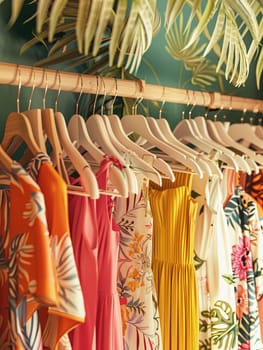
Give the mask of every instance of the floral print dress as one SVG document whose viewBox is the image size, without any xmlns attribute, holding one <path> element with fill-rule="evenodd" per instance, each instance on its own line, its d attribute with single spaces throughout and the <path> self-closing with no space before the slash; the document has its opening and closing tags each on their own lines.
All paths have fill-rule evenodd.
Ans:
<svg viewBox="0 0 263 350">
<path fill-rule="evenodd" d="M 198 211 L 195 228 L 195 264 L 198 283 L 199 301 L 199 350 L 238 350 L 237 333 L 235 295 L 233 286 L 228 280 L 232 281 L 231 250 L 229 237 L 229 233 L 223 209 L 223 200 L 221 192 L 220 179 L 215 176 L 212 178 L 205 177 L 201 179 L 194 175 L 192 190 L 192 195 L 196 200 L 198 204 Z"/>
<path fill-rule="evenodd" d="M 236 311 L 238 326 L 238 344 L 240 350 L 250 349 L 255 350 L 263 349 L 260 334 L 260 329 L 258 307 L 257 301 L 262 296 L 263 290 L 263 262 L 262 241 L 263 237 L 259 222 L 257 208 L 255 203 L 241 188 L 236 188 L 232 197 L 225 207 L 225 212 L 231 240 L 231 254 L 232 270 L 233 274 L 232 278 L 232 282 L 235 289 L 236 303 Z"/>
<path fill-rule="evenodd" d="M 124 350 L 162 350 L 161 334 L 155 289 L 153 275 L 151 267 L 152 263 L 152 236 L 153 220 L 147 196 L 148 187 L 144 184 L 143 179 L 139 179 L 141 186 L 141 190 L 138 195 L 130 193 L 129 198 L 117 198 L 114 213 L 114 217 L 120 228 L 120 247 L 118 263 L 119 268 L 118 275 L 118 290 L 120 298 L 122 318 L 123 332 Z"/>
</svg>

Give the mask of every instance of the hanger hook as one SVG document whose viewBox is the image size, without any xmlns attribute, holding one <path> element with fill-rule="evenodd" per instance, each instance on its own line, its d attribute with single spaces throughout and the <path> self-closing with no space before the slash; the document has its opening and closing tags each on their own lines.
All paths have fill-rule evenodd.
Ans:
<svg viewBox="0 0 263 350">
<path fill-rule="evenodd" d="M 104 107 L 106 96 L 106 87 L 104 79 L 101 75 L 100 77 L 103 85 L 103 89 L 104 93 L 102 102 L 101 107 L 101 115 L 103 115 L 104 111 Z"/>
<path fill-rule="evenodd" d="M 114 78 L 115 84 L 115 93 L 110 106 L 108 110 L 110 114 L 113 114 L 113 107 L 115 103 L 116 99 L 118 95 L 118 85 L 117 78 Z"/>
<path fill-rule="evenodd" d="M 163 118 L 162 117 L 163 108 L 165 103 L 166 102 L 164 98 L 165 94 L 165 86 L 163 86 L 162 101 L 161 108 L 160 106 L 159 113 L 159 119 Z"/>
<path fill-rule="evenodd" d="M 97 81 L 96 89 L 96 93 L 93 106 L 93 116 L 95 113 L 96 106 L 99 90 L 99 76 L 96 75 L 96 83 Z"/>
<path fill-rule="evenodd" d="M 48 82 L 47 71 L 45 74 L 45 78 L 46 82 L 44 92 L 42 101 L 43 109 L 46 109 L 46 98 L 48 87 Z"/>
<path fill-rule="evenodd" d="M 193 92 L 193 101 L 192 106 L 189 112 L 188 113 L 188 119 L 191 119 L 192 115 L 192 112 L 194 108 L 196 105 L 196 97 L 194 89 Z"/>
<path fill-rule="evenodd" d="M 18 85 L 17 100 L 16 98 L 17 111 L 19 114 L 20 110 L 20 97 L 22 84 L 21 77 L 21 70 L 19 65 L 17 66 L 18 78 L 19 78 Z"/>
<path fill-rule="evenodd" d="M 241 123 L 243 123 L 245 119 L 245 115 L 247 111 L 247 110 L 244 106 L 243 111 L 243 113 L 241 118 L 239 119 L 241 119 Z"/>
<path fill-rule="evenodd" d="M 186 105 L 189 106 L 190 102 L 189 91 L 190 90 L 186 89 L 187 101 Z M 185 109 L 183 109 L 181 117 L 181 120 L 184 120 L 185 118 Z"/>
<path fill-rule="evenodd" d="M 79 74 L 80 82 L 81 83 L 80 92 L 78 98 L 76 102 L 75 114 L 78 114 L 79 112 L 79 104 L 83 91 L 83 78 L 82 74 Z"/>
<path fill-rule="evenodd" d="M 137 96 L 137 97 L 133 106 L 132 107 L 132 113 L 133 115 L 137 114 L 137 109 L 139 104 L 143 101 L 144 97 L 141 95 L 142 96 Z M 140 80 L 136 81 L 136 87 L 137 87 L 136 91 L 138 92 L 140 89 Z"/>
<path fill-rule="evenodd" d="M 32 88 L 29 100 L 28 106 L 28 110 L 30 110 L 31 109 L 31 105 L 34 92 L 35 91 L 36 81 L 34 68 L 32 68 L 33 81 Z"/>
<path fill-rule="evenodd" d="M 61 78 L 60 71 L 57 71 L 58 79 L 59 83 L 59 87 L 55 103 L 55 112 L 59 111 L 58 110 L 58 104 L 59 98 L 61 91 Z"/>
</svg>

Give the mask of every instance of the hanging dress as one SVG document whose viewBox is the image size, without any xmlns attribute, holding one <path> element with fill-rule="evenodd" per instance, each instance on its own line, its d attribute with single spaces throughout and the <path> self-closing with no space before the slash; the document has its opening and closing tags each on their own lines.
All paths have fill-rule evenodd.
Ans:
<svg viewBox="0 0 263 350">
<path fill-rule="evenodd" d="M 98 297 L 98 231 L 96 213 L 96 200 L 92 199 L 87 196 L 82 196 L 70 194 L 69 197 L 69 211 L 70 229 L 75 259 L 82 289 L 84 298 L 86 317 L 85 322 L 73 330 L 70 334 L 70 338 L 73 350 L 79 350 L 83 349 L 96 350 L 96 320 Z M 81 178 L 71 178 L 71 183 L 81 185 Z"/>
<path fill-rule="evenodd" d="M 96 328 L 96 336 L 97 350 L 123 350 L 121 314 L 119 298 L 117 290 L 118 252 L 119 254 L 119 228 L 113 219 L 114 200 L 111 195 L 100 194 L 100 196 L 96 201 L 97 222 L 98 232 L 98 290 Z M 110 156 L 105 156 L 96 175 L 99 189 L 106 190 L 109 176 L 109 168 L 114 165 L 121 167 L 118 161 L 114 158 Z"/>
<path fill-rule="evenodd" d="M 49 158 L 46 154 L 40 153 L 29 163 L 27 169 L 30 174 L 39 185 L 44 196 L 51 248 L 55 266 L 57 278 L 57 285 L 58 301 L 57 305 L 49 308 L 47 313 L 40 309 L 40 314 L 43 331 L 43 344 L 45 349 L 71 350 L 71 345 L 68 338 L 68 332 L 83 323 L 85 316 L 83 297 L 77 270 L 75 262 L 69 227 L 68 212 L 68 202 L 66 185 L 64 181 L 53 167 Z"/>
<path fill-rule="evenodd" d="M 198 283 L 199 299 L 199 349 L 224 350 L 238 350 L 236 318 L 236 309 L 234 288 L 232 282 L 231 247 L 229 237 L 229 233 L 223 208 L 223 200 L 221 192 L 220 180 L 216 175 L 209 179 L 206 175 L 202 180 L 194 176 L 192 188 L 192 195 L 196 200 L 198 204 L 198 209 L 195 227 L 195 264 Z"/>
<path fill-rule="evenodd" d="M 17 350 L 37 350 L 42 349 L 41 331 L 37 311 L 38 307 L 47 308 L 56 305 L 58 301 L 56 288 L 57 284 L 49 238 L 44 198 L 38 185 L 18 163 L 13 162 L 11 172 L 6 174 L 5 181 L 0 180 L 0 280 L 0 350 L 10 349 Z"/>
<path fill-rule="evenodd" d="M 263 346 L 261 340 L 258 307 L 257 301 L 262 295 L 263 291 L 262 274 L 263 269 L 262 252 L 262 232 L 260 228 L 256 204 L 243 190 L 237 187 L 232 197 L 225 207 L 225 213 L 229 229 L 231 242 L 231 258 L 236 300 L 236 310 L 238 325 L 238 341 L 240 349 L 262 350 Z"/>
<path fill-rule="evenodd" d="M 198 350 L 198 299 L 196 279 L 194 264 L 194 227 L 197 208 L 197 204 L 190 195 L 192 174 L 175 173 L 176 179 L 174 183 L 164 178 L 162 187 L 152 184 L 149 192 L 149 196 L 153 217 L 153 270 L 156 287 L 158 302 L 163 343 L 163 350 Z"/>
<path fill-rule="evenodd" d="M 140 189 L 138 194 L 129 194 L 128 198 L 117 197 L 114 213 L 114 217 L 120 228 L 120 247 L 118 263 L 119 268 L 118 275 L 118 289 L 121 305 L 123 338 L 125 350 L 162 350 L 162 345 L 160 323 L 154 282 L 152 270 L 152 236 L 153 220 L 148 199 L 148 186 L 146 181 L 141 174 L 137 174 L 138 183 L 140 184 Z"/>
</svg>

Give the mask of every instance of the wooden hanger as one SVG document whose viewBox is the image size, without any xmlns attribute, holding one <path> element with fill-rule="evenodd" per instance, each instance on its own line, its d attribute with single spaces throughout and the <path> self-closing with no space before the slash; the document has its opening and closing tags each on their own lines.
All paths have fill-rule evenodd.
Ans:
<svg viewBox="0 0 263 350">
<path fill-rule="evenodd" d="M 42 151 L 37 144 L 29 121 L 27 117 L 22 113 L 15 112 L 11 112 L 8 116 L 5 125 L 4 133 L 3 138 L 1 144 L 6 151 L 10 145 L 15 137 L 20 137 L 26 144 L 32 154 L 32 155 L 36 155 Z"/>
<path fill-rule="evenodd" d="M 99 191 L 97 181 L 95 175 L 92 170 L 88 163 L 75 147 L 71 141 L 68 132 L 64 116 L 59 112 L 55 112 L 55 119 L 60 141 L 62 145 L 63 149 L 68 156 L 74 167 L 80 176 L 84 186 L 84 190 L 91 198 L 95 199 L 99 198 Z"/>
<path fill-rule="evenodd" d="M 122 117 L 121 121 L 124 129 L 127 134 L 134 133 L 138 134 L 138 135 L 146 140 L 151 143 L 161 151 L 168 155 L 172 161 L 176 161 L 190 169 L 194 169 L 198 173 L 199 177 L 203 176 L 202 170 L 198 167 L 197 167 L 195 162 L 190 159 L 186 158 L 183 154 L 179 152 L 169 145 L 165 143 L 156 137 L 152 132 L 148 124 L 146 119 L 143 115 L 137 114 L 130 115 L 126 115 Z"/>
<path fill-rule="evenodd" d="M 112 114 L 108 116 L 109 122 L 110 120 L 111 127 L 115 135 L 122 144 L 133 152 L 137 154 L 140 158 L 149 163 L 154 168 L 163 175 L 169 178 L 173 178 L 173 172 L 169 164 L 163 160 L 159 158 L 154 154 L 144 149 L 131 140 L 127 135 L 124 130 L 120 118 L 116 115 Z"/>
<path fill-rule="evenodd" d="M 171 145 L 177 147 L 175 146 L 179 143 L 182 148 L 186 151 L 190 153 L 198 163 L 202 170 L 209 176 L 215 175 L 219 175 L 221 178 L 221 172 L 217 165 L 212 161 L 204 154 L 199 153 L 195 150 L 187 146 L 178 140 L 172 132 L 172 131 L 167 120 L 163 118 L 160 118 L 156 120 L 156 121 L 162 133 L 165 138 Z"/>
<path fill-rule="evenodd" d="M 254 129 L 252 127 L 249 123 L 234 123 L 232 124 L 231 124 L 228 130 L 228 133 L 234 140 L 239 142 L 243 140 L 248 142 L 248 146 L 253 145 L 262 150 L 263 150 L 263 140 L 257 136 Z"/>
<path fill-rule="evenodd" d="M 11 171 L 12 167 L 13 160 L 10 157 L 2 147 L 0 144 L 0 162 L 2 166 L 4 166 L 5 169 L 9 171 Z"/>
<path fill-rule="evenodd" d="M 207 125 L 207 129 L 209 134 L 211 138 L 217 142 L 225 147 L 229 148 L 235 152 L 238 152 L 242 154 L 240 154 L 240 158 L 244 160 L 244 165 L 247 164 L 247 168 L 245 171 L 249 174 L 250 174 L 252 170 L 256 172 L 258 172 L 259 171 L 258 166 L 255 161 L 255 159 L 249 157 L 246 151 L 245 147 L 244 147 L 236 142 L 230 137 L 225 128 L 222 122 L 218 121 L 206 120 Z M 243 158 L 244 156 L 245 154 L 245 158 Z"/>
<path fill-rule="evenodd" d="M 114 156 L 123 166 L 123 171 L 125 174 L 128 185 L 128 189 L 130 193 L 134 193 L 138 194 L 139 189 L 136 177 L 133 171 L 127 163 L 123 156 L 120 153 L 114 146 L 111 141 L 103 119 L 101 115 L 95 113 L 96 101 L 97 101 L 99 84 L 99 77 L 97 77 L 97 91 L 94 103 L 93 110 L 93 115 L 89 116 L 86 122 L 86 125 L 88 132 L 92 139 L 92 141 L 96 143 L 106 154 Z"/>
<path fill-rule="evenodd" d="M 80 146 L 84 148 L 92 157 L 96 161 L 100 163 L 105 157 L 105 153 L 100 150 L 92 141 L 88 133 L 85 122 L 83 117 L 78 114 L 74 114 L 70 119 L 68 125 L 68 129 L 69 135 L 71 139 L 77 148 Z M 112 184 L 114 188 L 116 188 L 120 195 L 124 197 L 128 197 L 128 188 L 127 183 L 124 177 L 122 172 L 118 167 L 112 166 L 109 171 L 109 179 Z"/>
<path fill-rule="evenodd" d="M 239 170 L 241 170 L 251 174 L 251 170 L 249 165 L 246 161 L 246 160 L 241 157 L 237 154 L 230 150 L 224 146 L 219 142 L 217 142 L 211 138 L 208 132 L 207 125 L 207 121 L 205 117 L 201 116 L 196 116 L 193 120 L 203 140 L 204 140 L 213 146 L 218 148 L 224 154 L 226 154 L 235 161 L 234 165 L 237 164 Z"/>
</svg>

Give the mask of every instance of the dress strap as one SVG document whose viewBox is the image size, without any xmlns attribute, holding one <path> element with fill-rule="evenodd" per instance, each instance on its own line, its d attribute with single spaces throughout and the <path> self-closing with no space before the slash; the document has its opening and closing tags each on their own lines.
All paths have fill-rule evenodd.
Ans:
<svg viewBox="0 0 263 350">
<path fill-rule="evenodd" d="M 113 156 L 111 155 L 106 154 L 100 164 L 100 167 L 96 175 L 99 187 L 102 189 L 106 190 L 108 178 L 109 176 L 109 170 L 111 166 L 117 166 L 121 171 L 123 168 L 123 167 L 119 160 Z"/>
</svg>

